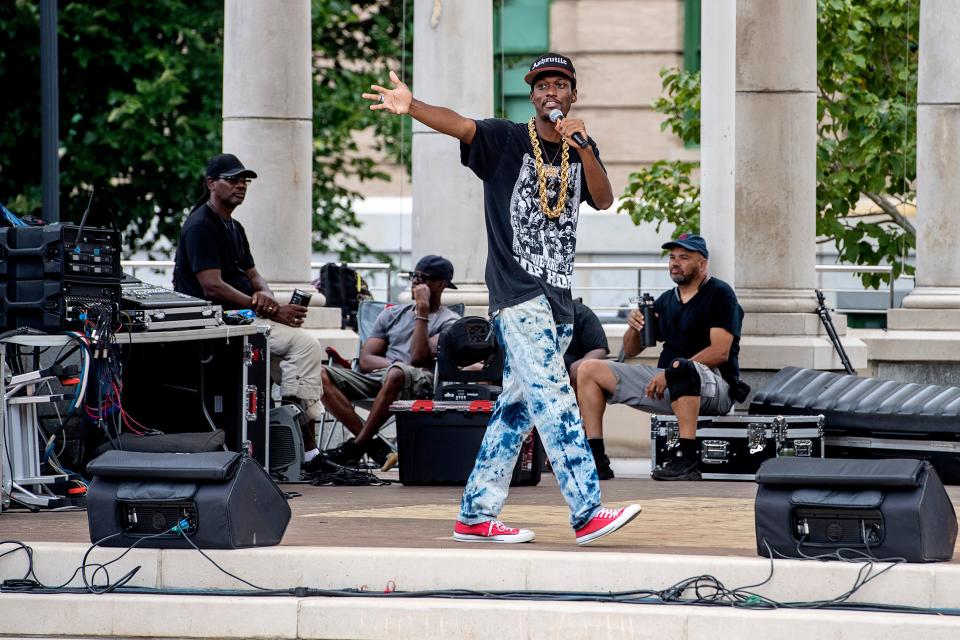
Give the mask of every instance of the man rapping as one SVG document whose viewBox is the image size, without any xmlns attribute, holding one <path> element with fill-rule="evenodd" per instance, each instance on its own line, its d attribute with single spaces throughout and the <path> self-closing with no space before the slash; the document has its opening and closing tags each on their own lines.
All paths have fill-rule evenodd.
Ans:
<svg viewBox="0 0 960 640">
<path fill-rule="evenodd" d="M 612 190 L 594 141 L 588 137 L 584 121 L 566 117 L 577 96 L 575 70 L 570 58 L 549 52 L 533 62 L 526 77 L 535 114 L 528 122 L 516 123 L 500 119 L 472 120 L 446 108 L 430 105 L 414 98 L 407 86 L 391 71 L 392 90 L 375 85 L 363 97 L 374 102 L 370 109 L 408 115 L 437 131 L 461 141 L 461 161 L 483 181 L 488 244 L 486 274 L 493 325 L 506 356 L 502 392 L 497 401 L 479 453 L 463 495 L 453 538 L 467 542 L 527 542 L 534 539 L 533 531 L 509 527 L 497 520 L 507 496 L 511 474 L 523 439 L 536 425 L 567 504 L 578 544 L 586 544 L 622 527 L 640 513 L 640 507 L 602 508 L 597 471 L 582 428 L 578 407 L 562 359 L 571 338 L 574 315 L 570 290 L 575 248 L 575 233 L 581 201 L 601 210 L 613 205 Z"/>
</svg>

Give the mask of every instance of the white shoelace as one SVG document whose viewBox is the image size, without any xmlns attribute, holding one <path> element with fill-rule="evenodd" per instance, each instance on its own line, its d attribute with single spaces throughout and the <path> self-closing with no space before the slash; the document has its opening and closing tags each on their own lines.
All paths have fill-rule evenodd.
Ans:
<svg viewBox="0 0 960 640">
<path fill-rule="evenodd" d="M 601 508 L 594 517 L 597 518 L 614 518 L 618 516 L 622 509 L 618 508 Z"/>
<path fill-rule="evenodd" d="M 488 531 L 488 535 L 494 535 L 494 529 L 506 533 L 514 532 L 513 528 L 507 526 L 500 521 L 495 520 L 490 522 L 490 525 Z"/>
</svg>

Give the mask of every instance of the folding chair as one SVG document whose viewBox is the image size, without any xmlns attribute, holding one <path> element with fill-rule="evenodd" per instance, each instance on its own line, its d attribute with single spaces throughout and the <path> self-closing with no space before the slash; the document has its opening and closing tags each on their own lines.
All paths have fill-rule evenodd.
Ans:
<svg viewBox="0 0 960 640">
<path fill-rule="evenodd" d="M 380 313 L 394 303 L 364 300 L 360 302 L 357 314 L 358 345 L 356 356 L 350 360 L 345 359 L 334 347 L 327 346 L 325 350 L 328 357 L 328 365 L 359 370 L 359 358 L 362 347 L 369 336 Z M 317 440 L 320 450 L 329 449 L 333 444 L 333 439 L 339 425 L 340 441 L 347 440 L 346 428 L 324 408 L 323 413 L 318 421 L 319 432 Z M 374 398 L 370 397 L 354 402 L 355 407 L 367 411 L 371 408 Z"/>
<path fill-rule="evenodd" d="M 358 344 L 357 355 L 351 360 L 347 360 L 332 347 L 327 347 L 328 365 L 339 366 L 359 370 L 359 356 L 363 345 L 372 331 L 377 318 L 383 310 L 395 304 L 381 301 L 361 301 L 357 312 L 358 322 Z M 325 410 L 318 422 L 319 429 L 318 446 L 322 451 L 338 444 L 349 437 L 343 425 Z M 394 426 L 394 418 L 391 416 L 380 429 L 379 434 L 392 449 L 396 450 L 395 434 L 388 431 Z M 354 401 L 355 408 L 368 412 L 373 405 L 374 397 Z M 466 308 L 462 302 L 446 306 L 462 317 Z M 339 428 L 339 441 L 333 442 Z"/>
</svg>

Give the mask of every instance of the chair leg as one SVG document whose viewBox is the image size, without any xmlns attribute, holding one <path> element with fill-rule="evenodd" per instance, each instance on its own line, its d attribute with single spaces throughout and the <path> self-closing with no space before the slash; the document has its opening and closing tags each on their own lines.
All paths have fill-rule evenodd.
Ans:
<svg viewBox="0 0 960 640">
<path fill-rule="evenodd" d="M 321 451 L 330 448 L 338 425 L 341 431 L 341 440 L 345 439 L 343 436 L 346 429 L 325 407 L 323 412 L 317 422 L 319 428 L 319 432 L 317 437 L 318 447 Z"/>
</svg>

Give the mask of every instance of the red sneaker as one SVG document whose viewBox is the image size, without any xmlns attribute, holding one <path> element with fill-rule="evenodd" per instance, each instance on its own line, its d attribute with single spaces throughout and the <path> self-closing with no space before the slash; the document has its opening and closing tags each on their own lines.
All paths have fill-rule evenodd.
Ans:
<svg viewBox="0 0 960 640">
<path fill-rule="evenodd" d="M 497 520 L 492 520 L 472 525 L 468 525 L 457 521 L 455 524 L 453 538 L 458 541 L 465 542 L 522 543 L 532 541 L 535 537 L 534 531 L 509 527 Z"/>
<path fill-rule="evenodd" d="M 623 508 L 601 508 L 592 519 L 576 531 L 577 545 L 584 545 L 616 531 L 634 519 L 641 511 L 640 505 L 633 504 Z"/>
</svg>

